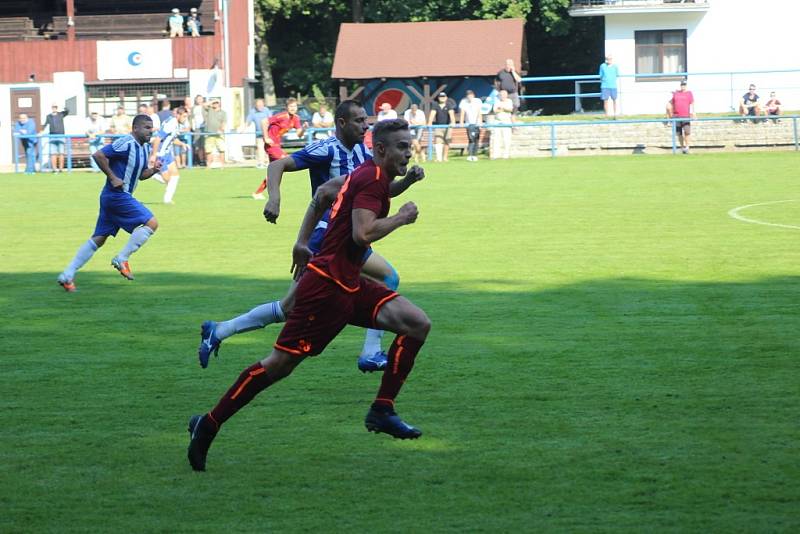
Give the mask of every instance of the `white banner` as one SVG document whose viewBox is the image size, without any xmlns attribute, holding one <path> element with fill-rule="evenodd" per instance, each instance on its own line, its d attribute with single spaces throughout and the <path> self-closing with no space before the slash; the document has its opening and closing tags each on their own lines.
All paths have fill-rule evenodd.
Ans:
<svg viewBox="0 0 800 534">
<path fill-rule="evenodd" d="M 99 80 L 122 79 L 172 78 L 173 74 L 172 47 L 171 39 L 155 39 L 153 40 L 110 41 L 97 41 L 97 67 Z"/>
</svg>

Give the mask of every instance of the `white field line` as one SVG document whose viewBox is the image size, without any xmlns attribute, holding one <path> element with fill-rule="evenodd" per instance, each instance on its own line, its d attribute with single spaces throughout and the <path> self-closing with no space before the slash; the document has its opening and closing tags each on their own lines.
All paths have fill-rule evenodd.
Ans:
<svg viewBox="0 0 800 534">
<path fill-rule="evenodd" d="M 734 208 L 729 211 L 728 215 L 733 218 L 748 223 L 757 224 L 775 227 L 794 229 L 800 230 L 800 226 L 774 223 L 763 221 L 742 216 L 739 212 L 753 207 L 776 204 L 794 202 L 800 201 L 800 199 L 793 199 L 791 200 L 785 200 L 765 202 L 746 205 Z"/>
</svg>

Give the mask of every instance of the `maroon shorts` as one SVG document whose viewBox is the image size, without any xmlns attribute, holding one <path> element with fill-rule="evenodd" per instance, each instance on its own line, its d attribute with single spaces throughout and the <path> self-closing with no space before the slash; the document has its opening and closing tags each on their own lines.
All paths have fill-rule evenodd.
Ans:
<svg viewBox="0 0 800 534">
<path fill-rule="evenodd" d="M 306 270 L 299 282 L 296 290 L 295 307 L 290 313 L 274 346 L 276 349 L 300 356 L 312 356 L 320 354 L 347 324 L 368 328 L 374 328 L 378 313 L 382 305 L 400 295 L 382 285 L 362 277 L 357 291 L 349 293 L 334 282 L 310 270 Z"/>
<path fill-rule="evenodd" d="M 269 158 L 269 162 L 284 158 L 289 154 L 284 151 L 280 145 L 274 144 L 271 146 L 267 146 L 265 142 L 265 150 Z"/>
</svg>

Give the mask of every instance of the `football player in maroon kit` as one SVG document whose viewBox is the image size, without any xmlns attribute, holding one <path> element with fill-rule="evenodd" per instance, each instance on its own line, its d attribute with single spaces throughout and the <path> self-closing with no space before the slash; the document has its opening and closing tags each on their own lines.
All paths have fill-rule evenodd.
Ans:
<svg viewBox="0 0 800 534">
<path fill-rule="evenodd" d="M 417 221 L 418 211 L 414 202 L 407 202 L 393 215 L 389 217 L 390 185 L 396 176 L 405 176 L 411 153 L 411 135 L 406 120 L 396 119 L 376 123 L 373 132 L 373 160 L 364 163 L 344 179 L 329 180 L 319 188 L 305 216 L 293 253 L 293 271 L 299 278 L 295 304 L 269 356 L 245 369 L 212 410 L 205 414 L 192 416 L 189 423 L 190 440 L 188 458 L 192 469 L 205 471 L 207 453 L 221 426 L 262 391 L 290 374 L 306 357 L 319 355 L 347 324 L 391 331 L 397 335 L 390 348 L 380 387 L 365 419 L 366 430 L 403 439 L 416 439 L 423 432 L 404 422 L 394 410 L 395 400 L 413 367 L 416 356 L 427 338 L 431 325 L 424 311 L 394 291 L 360 275 L 364 253 L 371 243 L 381 239 L 400 227 Z M 322 248 L 312 259 L 307 240 L 316 223 L 330 204 L 335 194 L 329 225 Z"/>
</svg>

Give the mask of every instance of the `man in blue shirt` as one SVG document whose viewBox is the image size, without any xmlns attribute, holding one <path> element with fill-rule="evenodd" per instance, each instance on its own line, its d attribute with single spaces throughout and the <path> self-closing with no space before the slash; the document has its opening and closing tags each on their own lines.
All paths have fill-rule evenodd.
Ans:
<svg viewBox="0 0 800 534">
<path fill-rule="evenodd" d="M 267 170 L 269 198 L 264 210 L 266 220 L 275 224 L 280 212 L 280 184 L 284 173 L 308 169 L 311 182 L 312 196 L 323 183 L 349 174 L 364 162 L 372 159 L 372 154 L 363 143 L 365 133 L 368 129 L 366 112 L 360 104 L 351 100 L 340 103 L 335 112 L 335 135 L 312 143 L 301 150 L 270 163 Z M 222 341 L 233 335 L 264 327 L 273 323 L 282 322 L 294 305 L 295 281 L 283 299 L 263 304 L 233 319 L 221 322 L 205 321 L 201 328 L 201 343 L 198 350 L 199 359 L 202 367 L 206 367 L 211 353 L 216 353 Z M 380 371 L 386 367 L 387 356 L 381 347 L 382 330 L 368 329 L 357 367 L 364 372 Z M 369 249 L 364 258 L 362 272 L 371 278 L 380 281 L 390 289 L 396 290 L 399 284 L 399 276 L 389 262 Z M 318 223 L 309 242 L 309 247 L 314 254 L 320 250 L 328 223 L 327 212 L 325 217 Z M 392 197 L 398 195 L 421 177 L 421 170 L 415 166 L 403 180 L 398 180 L 391 190 Z"/>
<path fill-rule="evenodd" d="M 147 168 L 151 148 L 149 142 L 153 132 L 153 121 L 146 115 L 138 115 L 133 119 L 132 133 L 117 139 L 96 152 L 92 156 L 102 172 L 106 174 L 106 182 L 100 196 L 100 210 L 93 236 L 79 248 L 74 258 L 63 272 L 58 276 L 57 281 L 67 292 L 75 292 L 74 276 L 77 270 L 81 268 L 105 242 L 108 236 L 116 236 L 120 228 L 131 234 L 129 240 L 122 250 L 110 262 L 127 280 L 134 280 L 128 261 L 131 254 L 140 248 L 156 231 L 158 224 L 152 212 L 132 196 L 138 181 L 147 179 L 159 171 L 161 163 L 157 161 L 154 168 Z"/>
<path fill-rule="evenodd" d="M 36 146 L 38 142 L 38 138 L 21 138 L 19 140 L 25 152 L 26 162 L 25 174 L 31 174 L 35 173 L 36 152 Z M 34 120 L 29 118 L 26 113 L 20 113 L 19 118 L 14 124 L 13 133 L 16 135 L 36 135 L 36 124 Z"/>
<path fill-rule="evenodd" d="M 617 80 L 619 73 L 617 65 L 613 64 L 613 56 L 607 55 L 604 63 L 600 65 L 599 73 L 601 86 L 601 97 L 604 103 L 605 116 L 616 118 L 618 111 L 618 93 Z"/>
<path fill-rule="evenodd" d="M 259 98 L 255 100 L 255 107 L 250 111 L 245 120 L 245 127 L 251 123 L 255 125 L 256 144 L 257 148 L 256 152 L 257 162 L 257 168 L 266 168 L 267 160 L 264 144 L 264 137 L 263 133 L 264 129 L 264 123 L 272 114 L 270 109 L 265 106 L 264 99 Z"/>
</svg>

